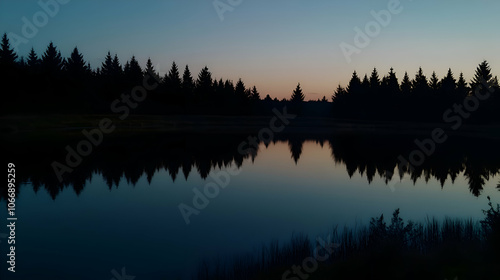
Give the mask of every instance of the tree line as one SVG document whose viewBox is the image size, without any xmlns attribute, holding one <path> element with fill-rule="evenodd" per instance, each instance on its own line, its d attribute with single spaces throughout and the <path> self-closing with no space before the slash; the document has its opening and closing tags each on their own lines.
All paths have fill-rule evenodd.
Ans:
<svg viewBox="0 0 500 280">
<path fill-rule="evenodd" d="M 406 71 L 400 84 L 393 68 L 381 79 L 375 67 L 369 77 L 366 73 L 362 79 L 355 70 L 346 88 L 339 85 L 332 97 L 333 103 L 333 114 L 337 117 L 356 119 L 365 119 L 417 121 L 440 121 L 452 118 L 455 113 L 466 119 L 483 122 L 500 121 L 495 112 L 500 106 L 500 100 L 498 96 L 500 89 L 497 76 L 493 76 L 490 66 L 487 61 L 483 61 L 476 69 L 474 77 L 471 82 L 467 83 L 462 72 L 457 79 L 451 69 L 448 69 L 446 76 L 439 80 L 435 71 L 428 79 L 420 67 L 412 80 Z"/>
<path fill-rule="evenodd" d="M 289 106 L 292 112 L 305 115 L 311 114 L 346 119 L 429 121 L 440 121 L 448 108 L 454 108 L 455 113 L 469 114 L 470 112 L 463 113 L 453 106 L 480 107 L 471 118 L 476 121 L 500 121 L 500 117 L 494 116 L 495 110 L 500 106 L 498 78 L 493 76 L 488 62 L 484 61 L 477 67 L 473 80 L 468 83 L 461 72 L 457 80 L 450 68 L 445 78 L 439 79 L 434 71 L 429 79 L 420 67 L 412 80 L 406 71 L 400 83 L 393 69 L 381 79 L 375 67 L 370 76 L 366 75 L 361 79 L 355 71 L 346 88 L 339 85 L 335 91 L 330 102 L 324 97 L 316 102 L 304 102 L 305 95 L 299 82 L 289 99 L 279 100 L 266 95 L 263 99 L 256 86 L 248 87 L 240 78 L 235 84 L 233 81 L 213 78 L 208 66 L 201 69 L 197 76 L 193 75 L 187 64 L 182 71 L 174 61 L 168 73 L 160 77 L 150 58 L 143 69 L 134 56 L 123 64 L 116 54 L 107 53 L 100 67 L 93 68 L 86 62 L 82 53 L 75 47 L 68 58 L 63 57 L 57 47 L 51 42 L 42 54 L 38 55 L 33 48 L 26 57 L 19 57 L 11 47 L 6 34 L 4 34 L 0 44 L 0 82 L 5 88 L 2 105 L 2 113 L 110 113 L 110 104 L 124 93 L 141 84 L 145 76 L 152 76 L 160 86 L 148 93 L 148 97 L 136 111 L 143 114 L 207 114 L 230 115 L 251 115 L 268 114 L 275 106 Z M 477 106 L 471 103 L 476 90 L 491 91 L 491 95 Z"/>
</svg>

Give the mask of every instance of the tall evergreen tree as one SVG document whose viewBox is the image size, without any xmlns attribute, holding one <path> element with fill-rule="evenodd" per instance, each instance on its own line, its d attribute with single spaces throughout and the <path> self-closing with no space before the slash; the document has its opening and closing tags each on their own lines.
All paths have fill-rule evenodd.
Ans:
<svg viewBox="0 0 500 280">
<path fill-rule="evenodd" d="M 122 78 L 123 72 L 123 70 L 118 57 L 116 53 L 112 61 L 112 74 L 117 80 Z"/>
<path fill-rule="evenodd" d="M 14 68 L 16 61 L 17 57 L 18 57 L 14 50 L 10 47 L 10 43 L 6 33 L 4 33 L 2 37 L 1 43 L 0 46 L 0 68 L 5 69 Z"/>
<path fill-rule="evenodd" d="M 31 48 L 30 52 L 28 55 L 28 62 L 27 60 L 28 67 L 32 70 L 37 70 L 40 65 L 40 60 L 37 55 L 33 48 Z"/>
<path fill-rule="evenodd" d="M 491 69 L 487 61 L 486 60 L 479 64 L 479 65 L 476 69 L 474 77 L 470 84 L 471 88 L 473 91 L 477 88 L 483 86 L 484 88 L 484 84 L 490 85 L 492 81 L 493 77 L 492 72 L 491 74 Z"/>
<path fill-rule="evenodd" d="M 295 90 L 294 90 L 290 100 L 291 101 L 295 103 L 299 103 L 304 101 L 305 97 L 305 96 L 301 88 L 300 83 L 298 83 L 298 84 Z"/>
<path fill-rule="evenodd" d="M 398 94 L 400 91 L 399 83 L 393 68 L 391 66 L 390 71 L 388 74 L 387 85 L 387 90 L 392 94 Z"/>
<path fill-rule="evenodd" d="M 176 66 L 175 60 L 172 64 L 170 71 L 167 73 L 164 79 L 165 84 L 167 88 L 167 92 L 170 94 L 180 94 L 181 86 L 182 88 L 182 83 L 177 65 Z"/>
<path fill-rule="evenodd" d="M 183 73 L 182 80 L 182 91 L 184 96 L 184 100 L 187 101 L 192 101 L 192 96 L 195 86 L 194 80 L 189 69 L 188 65 L 186 65 Z"/>
<path fill-rule="evenodd" d="M 456 80 L 453 75 L 451 68 L 449 69 L 448 70 L 447 74 L 441 81 L 441 92 L 446 96 L 452 96 L 456 89 Z"/>
<path fill-rule="evenodd" d="M 381 82 L 379 77 L 378 72 L 376 68 L 374 68 L 371 74 L 370 79 L 370 87 L 373 92 L 377 92 L 379 89 L 381 85 Z"/>
<path fill-rule="evenodd" d="M 87 66 L 82 54 L 78 51 L 77 47 L 75 47 L 69 58 L 66 61 L 66 70 L 71 78 L 76 79 L 74 78 L 82 79 L 88 72 Z"/>
<path fill-rule="evenodd" d="M 429 92 L 429 85 L 426 77 L 423 72 L 422 68 L 420 67 L 417 73 L 413 82 L 413 91 L 416 96 L 418 96 L 422 97 L 428 94 Z"/>
<path fill-rule="evenodd" d="M 100 73 L 103 77 L 107 78 L 111 78 L 113 75 L 113 59 L 110 52 L 108 50 L 108 52 L 103 63 L 102 64 L 100 71 Z"/>
<path fill-rule="evenodd" d="M 251 100 L 254 101 L 259 101 L 260 99 L 260 95 L 258 91 L 257 90 L 256 86 L 254 85 L 251 92 Z"/>
<path fill-rule="evenodd" d="M 125 79 L 128 83 L 127 85 L 128 87 L 132 87 L 143 84 L 142 83 L 143 77 L 143 72 L 141 67 L 135 57 L 136 56 L 132 56 L 129 62 L 128 72 L 124 72 Z"/>
<path fill-rule="evenodd" d="M 439 92 L 440 88 L 441 87 L 440 82 L 435 71 L 434 70 L 431 76 L 429 85 L 431 90 L 435 94 Z"/>
<path fill-rule="evenodd" d="M 332 101 L 338 101 L 347 95 L 347 91 L 339 84 L 337 88 L 332 96 Z"/>
<path fill-rule="evenodd" d="M 362 87 L 361 86 L 361 81 L 355 70 L 353 73 L 350 81 L 347 88 L 347 92 L 351 95 L 356 95 L 360 93 Z"/>
<path fill-rule="evenodd" d="M 205 97 L 210 98 L 213 91 L 213 87 L 212 86 L 213 84 L 211 72 L 209 70 L 207 66 L 205 66 L 200 72 L 198 76 L 198 78 L 196 82 L 196 90 L 198 97 L 198 98 Z"/>
<path fill-rule="evenodd" d="M 361 83 L 361 87 L 360 92 L 363 92 L 361 93 L 366 94 L 371 91 L 370 88 L 370 81 L 367 75 L 365 74 Z"/>
<path fill-rule="evenodd" d="M 240 78 L 236 84 L 235 89 L 235 96 L 241 101 L 246 99 L 246 88 L 241 78 Z"/>
<path fill-rule="evenodd" d="M 61 54 L 53 44 L 51 41 L 44 54 L 43 54 L 41 63 L 42 69 L 46 74 L 51 75 L 59 75 L 61 72 L 63 68 L 65 62 L 61 55 Z"/>
<path fill-rule="evenodd" d="M 154 67 L 152 62 L 150 58 L 148 58 L 145 69 L 144 70 L 144 76 L 151 77 L 155 80 L 158 81 L 162 80 L 160 79 L 159 74 Z"/>
<path fill-rule="evenodd" d="M 462 100 L 469 94 L 469 90 L 470 90 L 464 77 L 463 73 L 460 73 L 459 79 L 457 83 L 456 92 L 457 90 L 457 98 L 458 100 Z"/>
<path fill-rule="evenodd" d="M 412 83 L 407 72 L 406 71 L 402 81 L 401 86 L 401 92 L 406 96 L 410 94 L 412 90 Z"/>
</svg>

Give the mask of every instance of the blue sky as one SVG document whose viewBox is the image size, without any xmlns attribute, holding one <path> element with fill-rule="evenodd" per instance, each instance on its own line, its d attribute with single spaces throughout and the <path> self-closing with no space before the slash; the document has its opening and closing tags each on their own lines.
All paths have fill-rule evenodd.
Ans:
<svg viewBox="0 0 500 280">
<path fill-rule="evenodd" d="M 130 0 L 71 0 L 65 4 L 59 4 L 59 10 L 52 18 L 49 14 L 47 24 L 40 27 L 33 38 L 29 38 L 18 46 L 19 54 L 26 55 L 32 46 L 39 55 L 52 40 L 66 57 L 76 45 L 94 68 L 99 66 L 107 52 L 117 53 L 123 64 L 134 54 L 142 64 L 150 57 L 161 72 L 167 72 L 173 60 L 183 68 L 187 63 L 195 75 L 206 64 L 215 77 L 236 80 L 241 77 L 248 86 L 256 85 L 262 94 L 269 94 L 278 98 L 289 97 L 296 84 L 300 81 L 308 99 L 316 99 L 325 95 L 329 97 L 338 84 L 346 85 L 354 69 L 363 74 L 377 67 L 382 76 L 393 66 L 400 80 L 406 70 L 412 78 L 420 65 L 428 77 L 434 69 L 441 78 L 450 66 L 456 75 L 463 71 L 467 79 L 471 79 L 476 66 L 484 59 L 489 61 L 495 73 L 500 73 L 500 40 L 499 23 L 500 1 L 486 0 L 467 1 L 453 0 L 434 1 L 420 0 L 400 0 L 401 12 L 392 15 L 389 24 L 380 31 L 360 53 L 352 55 L 349 64 L 339 45 L 344 42 L 354 46 L 355 26 L 364 30 L 367 23 L 374 20 L 371 12 L 387 9 L 390 0 L 333 1 L 321 0 L 312 1 L 298 0 L 276 1 L 244 0 L 225 14 L 222 22 L 211 0 L 134 1 Z M 43 10 L 36 0 L 0 0 L 0 32 L 23 36 L 23 16 L 33 23 L 33 16 Z M 57 0 L 40 0 L 45 3 Z M 231 0 L 219 0 L 230 4 Z"/>
</svg>

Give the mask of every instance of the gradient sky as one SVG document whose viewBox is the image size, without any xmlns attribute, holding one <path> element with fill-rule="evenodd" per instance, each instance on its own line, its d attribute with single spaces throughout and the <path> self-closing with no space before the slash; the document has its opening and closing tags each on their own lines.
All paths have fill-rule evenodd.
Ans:
<svg viewBox="0 0 500 280">
<path fill-rule="evenodd" d="M 143 66 L 149 56 L 163 75 L 175 60 L 182 69 L 187 63 L 195 76 L 207 64 L 214 77 L 235 80 L 241 77 L 247 86 L 256 85 L 263 96 L 267 94 L 277 98 L 289 97 L 297 82 L 301 82 L 307 99 L 316 99 L 325 95 L 329 98 L 338 84 L 346 85 L 353 71 L 364 74 L 377 67 L 382 76 L 393 66 L 400 80 L 406 70 L 412 78 L 420 65 L 428 77 L 434 69 L 441 79 L 450 66 L 457 77 L 461 71 L 469 81 L 477 65 L 484 59 L 488 60 L 495 74 L 500 73 L 500 15 L 500 1 L 488 0 L 445 0 L 441 1 L 419 0 L 401 0 L 402 12 L 392 16 L 390 23 L 358 54 L 352 56 L 352 63 L 347 62 L 340 48 L 342 41 L 354 45 L 355 27 L 363 28 L 374 18 L 369 12 L 387 9 L 389 0 L 334 1 L 330 0 L 288 0 L 284 1 L 244 0 L 230 12 L 224 13 L 224 21 L 220 20 L 211 0 L 134 1 L 130 0 L 70 0 L 68 4 L 60 5 L 60 9 L 27 43 L 18 45 L 19 55 L 26 55 L 32 46 L 40 55 L 50 41 L 54 42 L 65 57 L 77 46 L 94 68 L 99 67 L 107 52 L 117 53 L 123 64 L 134 54 Z M 42 10 L 37 0 L 0 0 L 0 32 L 13 33 L 22 36 L 23 16 L 33 23 L 33 15 Z"/>
</svg>

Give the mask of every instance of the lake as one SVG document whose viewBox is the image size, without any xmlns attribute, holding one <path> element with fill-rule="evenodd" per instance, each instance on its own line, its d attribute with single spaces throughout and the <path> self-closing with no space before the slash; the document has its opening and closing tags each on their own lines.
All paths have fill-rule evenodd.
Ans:
<svg viewBox="0 0 500 280">
<path fill-rule="evenodd" d="M 56 141 L 50 137 L 13 149 L 19 183 L 16 204 L 18 219 L 16 229 L 16 274 L 9 274 L 10 279 L 116 279 L 123 269 L 137 279 L 189 279 L 203 261 L 218 258 L 227 258 L 253 252 L 273 240 L 286 241 L 295 233 L 303 233 L 311 237 L 328 235 L 336 225 L 353 227 L 368 224 L 371 217 L 383 215 L 388 217 L 399 207 L 403 218 L 419 221 L 432 217 L 442 220 L 446 217 L 482 219 L 488 196 L 495 202 L 500 202 L 499 182 L 500 154 L 496 139 L 452 136 L 421 164 L 407 169 L 397 167 L 399 155 L 406 157 L 416 148 L 414 140 L 425 135 L 399 134 L 335 133 L 310 135 L 282 134 L 267 142 L 257 141 L 258 149 L 251 149 L 247 134 L 189 134 L 137 133 L 108 139 L 67 176 L 62 183 L 57 181 L 50 166 L 51 161 L 64 159 L 64 147 L 77 140 Z M 1 239 L 1 263 L 6 264 L 6 239 Z M 2 192 L 0 208 L 7 209 L 6 192 Z M 1 211 L 0 220 L 6 221 L 6 211 Z M 2 268 L 2 279 L 8 273 Z"/>
</svg>

